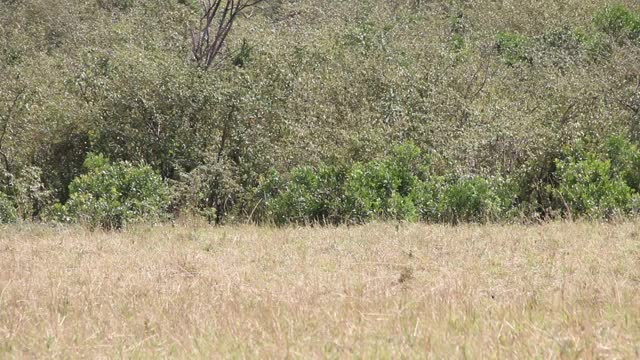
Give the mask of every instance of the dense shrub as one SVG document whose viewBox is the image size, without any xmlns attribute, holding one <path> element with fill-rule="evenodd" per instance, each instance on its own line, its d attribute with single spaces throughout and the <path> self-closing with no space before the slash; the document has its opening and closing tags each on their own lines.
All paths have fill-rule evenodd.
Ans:
<svg viewBox="0 0 640 360">
<path fill-rule="evenodd" d="M 414 216 L 411 208 L 407 208 L 405 198 L 408 194 L 401 189 L 407 186 L 406 180 L 396 176 L 390 168 L 388 163 L 383 161 L 373 161 L 365 164 L 356 164 L 350 172 L 345 188 L 350 216 L 360 221 L 364 221 L 373 218 L 387 216 L 393 213 L 395 217 Z M 403 215 L 403 210 L 409 210 L 409 213 Z"/>
<path fill-rule="evenodd" d="M 19 217 L 26 220 L 37 219 L 41 211 L 47 207 L 51 202 L 51 194 L 42 181 L 42 170 L 38 167 L 30 166 L 24 168 L 15 179 L 12 193 Z"/>
<path fill-rule="evenodd" d="M 267 212 L 277 224 L 292 223 L 304 224 L 315 223 L 327 224 L 343 222 L 344 218 L 344 200 L 343 187 L 345 175 L 345 171 L 339 167 L 333 166 L 322 166 L 318 167 L 302 167 L 292 170 L 289 180 L 278 195 L 267 201 Z"/>
<path fill-rule="evenodd" d="M 184 214 L 200 215 L 207 219 L 209 223 L 221 224 L 222 220 L 227 214 L 228 209 L 233 208 L 237 197 L 242 188 L 236 181 L 236 177 L 233 170 L 228 163 L 215 161 L 209 161 L 204 164 L 197 167 L 190 172 L 181 174 L 179 181 L 175 181 L 173 187 L 173 198 L 172 207 Z"/>
<path fill-rule="evenodd" d="M 558 182 L 571 183 L 567 174 L 558 172 L 556 160 L 573 164 L 585 160 L 588 151 L 599 161 L 609 162 L 610 179 L 623 181 L 632 191 L 631 209 L 640 184 L 635 148 L 638 144 L 640 98 L 637 91 L 638 7 L 628 0 L 613 6 L 611 1 L 530 1 L 507 7 L 500 1 L 447 1 L 435 6 L 424 1 L 327 1 L 321 6 L 312 0 L 262 2 L 236 21 L 208 72 L 203 66 L 188 30 L 198 36 L 202 7 L 193 1 L 77 0 L 3 1 L 7 11 L 0 11 L 0 168 L 0 190 L 9 196 L 20 218 L 39 220 L 46 208 L 51 216 L 78 220 L 80 204 L 107 202 L 122 195 L 99 196 L 84 189 L 72 198 L 68 190 L 87 180 L 82 164 L 87 153 L 101 153 L 115 161 L 143 162 L 172 186 L 172 214 L 198 214 L 217 224 L 237 221 L 319 223 L 360 222 L 378 219 L 441 222 L 500 220 L 521 212 L 531 219 L 554 218 L 566 210 Z M 562 154 L 563 145 L 577 143 L 579 139 L 591 139 L 587 150 Z M 114 228 L 125 222 L 115 210 L 97 210 L 83 204 L 88 212 L 111 214 Z M 604 144 L 611 134 L 627 134 L 634 143 Z M 417 144 L 394 150 L 391 144 Z"/>
<path fill-rule="evenodd" d="M 640 192 L 640 149 L 634 144 L 619 136 L 615 136 L 610 138 L 605 142 L 603 152 L 606 157 L 611 163 L 611 170 L 614 176 L 624 180 L 628 186 L 636 192 Z"/>
<path fill-rule="evenodd" d="M 119 10 L 120 11 L 125 11 L 131 8 L 134 4 L 134 0 L 97 0 L 97 3 L 100 8 L 104 10 L 111 11 Z"/>
<path fill-rule="evenodd" d="M 605 218 L 620 213 L 625 213 L 631 210 L 633 190 L 613 171 L 610 160 L 601 160 L 596 154 L 588 153 L 583 159 L 569 158 L 557 161 L 558 194 L 567 211 L 574 215 L 585 215 L 592 218 Z"/>
<path fill-rule="evenodd" d="M 593 31 L 595 32 L 577 32 L 576 36 L 577 36 L 580 41 L 581 45 L 587 56 L 587 59 L 592 60 L 598 61 L 606 58 L 611 53 L 612 49 L 610 42 L 606 40 L 606 36 L 599 32 Z"/>
<path fill-rule="evenodd" d="M 421 217 L 420 210 L 416 204 L 416 200 L 420 194 L 428 163 L 418 148 L 411 144 L 394 147 L 388 156 L 382 159 L 347 166 L 323 165 L 315 167 L 300 167 L 292 170 L 290 174 L 282 179 L 274 172 L 263 180 L 257 192 L 259 197 L 264 199 L 266 210 L 262 214 L 279 224 L 290 223 L 321 223 L 362 222 L 376 218 L 415 221 Z"/>
<path fill-rule="evenodd" d="M 618 4 L 608 6 L 602 11 L 595 16 L 595 25 L 602 31 L 613 36 L 620 37 L 626 37 L 630 39 L 636 39 L 640 38 L 640 14 L 631 10 L 623 5 Z"/>
<path fill-rule="evenodd" d="M 573 66 L 585 66 L 591 63 L 603 60 L 611 53 L 611 47 L 605 36 L 601 32 L 595 31 L 591 28 L 587 29 L 580 28 L 574 29 L 566 27 L 552 29 L 535 38 L 535 51 L 536 57 L 544 65 L 551 65 L 556 68 L 566 69 Z"/>
<path fill-rule="evenodd" d="M 533 60 L 529 52 L 529 40 L 526 36 L 512 32 L 502 32 L 497 35 L 496 42 L 496 47 L 501 57 L 506 64 L 510 65 L 514 65 L 522 62 L 531 63 Z"/>
<path fill-rule="evenodd" d="M 390 155 L 386 159 L 372 161 L 367 163 L 354 165 L 349 174 L 345 187 L 345 192 L 349 216 L 361 222 L 371 218 L 389 218 L 401 220 L 414 221 L 418 220 L 420 216 L 420 211 L 414 204 L 414 199 L 423 188 L 422 183 L 428 176 L 428 159 L 423 156 L 419 148 L 412 144 L 405 144 L 394 148 Z"/>
<path fill-rule="evenodd" d="M 405 144 L 394 148 L 387 157 L 363 163 L 355 163 L 348 169 L 329 166 L 297 168 L 293 170 L 289 180 L 277 185 L 278 181 L 266 181 L 262 191 L 266 199 L 270 197 L 267 216 L 271 216 L 277 224 L 318 222 L 322 223 L 363 222 L 374 219 L 389 219 L 413 222 L 420 220 L 431 222 L 482 222 L 498 219 L 513 206 L 517 192 L 510 183 L 495 179 L 488 180 L 481 177 L 454 177 L 436 176 L 429 171 L 430 160 L 415 145 Z M 280 190 L 272 191 L 280 186 Z"/>
<path fill-rule="evenodd" d="M 17 212 L 15 206 L 8 196 L 1 192 L 0 193 L 0 224 L 3 224 L 15 222 L 17 219 Z"/>
<path fill-rule="evenodd" d="M 154 220 L 163 215 L 169 202 L 169 189 L 157 173 L 148 166 L 144 165 L 135 166 L 127 162 L 120 162 L 112 164 L 104 157 L 90 154 L 84 163 L 89 172 L 74 179 L 70 186 L 70 198 L 64 207 L 57 207 L 58 213 L 63 213 L 71 219 L 108 229 L 118 229 L 129 223 L 142 220 Z"/>
<path fill-rule="evenodd" d="M 455 224 L 461 222 L 484 222 L 499 219 L 504 210 L 505 202 L 499 195 L 494 183 L 484 178 L 475 176 L 476 177 L 463 177 L 454 180 L 445 188 L 443 197 L 442 212 L 441 217 L 446 221 Z"/>
</svg>

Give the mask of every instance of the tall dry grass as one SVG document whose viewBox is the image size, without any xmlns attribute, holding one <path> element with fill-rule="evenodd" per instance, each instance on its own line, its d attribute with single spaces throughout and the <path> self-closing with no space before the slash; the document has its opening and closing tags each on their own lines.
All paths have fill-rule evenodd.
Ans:
<svg viewBox="0 0 640 360">
<path fill-rule="evenodd" d="M 541 226 L 442 226 L 382 224 L 345 228 L 173 227 L 139 227 L 123 233 L 92 233 L 80 228 L 56 229 L 34 226 L 0 228 L 0 358 L 72 358 L 155 357 L 202 358 L 235 357 L 278 358 L 364 357 L 573 358 L 640 358 L 640 222 L 611 225 L 554 223 Z"/>
</svg>

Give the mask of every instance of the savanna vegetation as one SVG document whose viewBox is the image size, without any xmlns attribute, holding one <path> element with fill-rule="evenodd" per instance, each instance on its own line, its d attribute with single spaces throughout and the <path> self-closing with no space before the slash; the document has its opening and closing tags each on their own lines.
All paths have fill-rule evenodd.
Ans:
<svg viewBox="0 0 640 360">
<path fill-rule="evenodd" d="M 640 358 L 640 102 L 640 4 L 635 0 L 396 0 L 0 0 L 0 358 Z"/>
<path fill-rule="evenodd" d="M 533 222 L 561 218 L 609 219 L 637 214 L 640 205 L 640 9 L 636 1 L 526 1 L 408 0 L 400 1 L 266 0 L 262 1 L 128 0 L 1 0 L 0 5 L 0 222 L 30 221 L 87 223 L 93 227 L 120 228 L 132 223 L 200 216 L 215 224 L 236 222 L 350 224 L 382 219 L 444 223 L 511 221 Z"/>
<path fill-rule="evenodd" d="M 134 225 L 121 232 L 91 231 L 81 226 L 54 227 L 35 224 L 8 227 L 0 236 L 0 358 L 205 358 L 333 358 L 434 358 L 580 359 L 611 358 L 634 359 L 640 355 L 640 222 L 606 224 L 578 221 L 572 223 L 551 222 L 540 225 L 476 225 L 374 224 L 332 227 L 196 226 L 192 223 L 162 226 Z"/>
</svg>

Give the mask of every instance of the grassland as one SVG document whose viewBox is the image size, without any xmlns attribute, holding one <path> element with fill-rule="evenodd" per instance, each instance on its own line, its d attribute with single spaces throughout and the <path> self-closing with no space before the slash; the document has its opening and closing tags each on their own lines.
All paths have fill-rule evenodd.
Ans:
<svg viewBox="0 0 640 360">
<path fill-rule="evenodd" d="M 134 228 L 122 233 L 90 232 L 81 228 L 49 228 L 33 225 L 0 228 L 0 358 L 61 358 L 166 357 L 189 358 L 248 357 L 255 358 L 448 357 L 487 358 L 640 358 L 640 222 L 618 224 L 554 223 L 538 226 L 468 225 L 456 227 L 420 225 L 373 224 L 361 227 L 319 228 L 210 227 L 189 225 Z"/>
</svg>

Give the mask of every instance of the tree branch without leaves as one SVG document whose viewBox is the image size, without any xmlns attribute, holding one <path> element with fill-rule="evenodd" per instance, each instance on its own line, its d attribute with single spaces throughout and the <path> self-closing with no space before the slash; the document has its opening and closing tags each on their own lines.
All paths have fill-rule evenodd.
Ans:
<svg viewBox="0 0 640 360">
<path fill-rule="evenodd" d="M 193 56 L 198 66 L 206 70 L 211 66 L 223 47 L 225 41 L 238 15 L 247 8 L 257 5 L 266 0 L 201 0 L 203 15 L 199 22 L 197 29 L 191 29 L 192 51 Z"/>
</svg>

